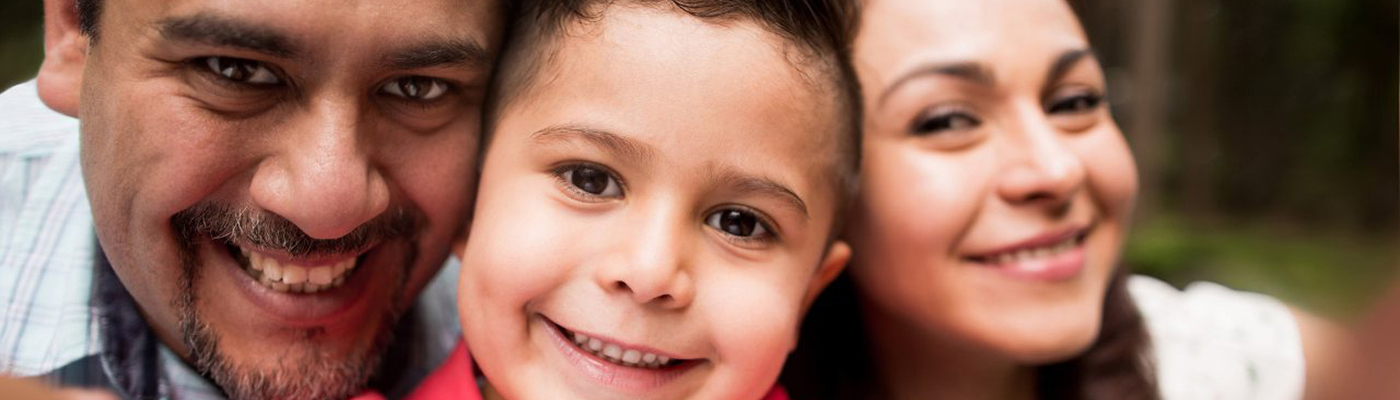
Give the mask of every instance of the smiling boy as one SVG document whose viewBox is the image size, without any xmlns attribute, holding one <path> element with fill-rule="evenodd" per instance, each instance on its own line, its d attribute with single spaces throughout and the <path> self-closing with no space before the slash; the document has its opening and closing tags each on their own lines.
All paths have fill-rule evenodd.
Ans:
<svg viewBox="0 0 1400 400">
<path fill-rule="evenodd" d="M 441 374 L 469 374 L 472 356 L 484 377 L 486 397 L 517 399 L 755 399 L 768 394 L 788 352 L 795 346 L 797 324 L 810 301 L 842 269 L 850 253 L 847 245 L 834 239 L 858 169 L 858 94 L 845 57 L 848 8 L 839 2 L 728 1 L 525 1 L 503 61 L 494 107 L 488 107 L 488 140 L 473 227 L 464 246 L 459 309 L 471 355 L 462 352 Z M 433 389 L 472 379 L 431 379 L 417 398 L 457 397 L 476 388 Z"/>
</svg>

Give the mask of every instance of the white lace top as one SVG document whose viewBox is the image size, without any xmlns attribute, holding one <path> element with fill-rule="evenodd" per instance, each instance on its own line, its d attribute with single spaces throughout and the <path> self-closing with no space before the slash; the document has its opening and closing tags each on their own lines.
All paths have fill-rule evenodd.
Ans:
<svg viewBox="0 0 1400 400">
<path fill-rule="evenodd" d="M 1276 299 L 1258 294 L 1236 291 L 1211 283 L 1194 283 L 1182 291 L 1156 279 L 1134 275 L 1129 282 L 1129 291 L 1144 317 L 1152 342 L 1152 355 L 1163 400 L 1296 400 L 1302 397 L 1305 375 L 1303 352 L 1299 330 L 1290 310 Z"/>
</svg>

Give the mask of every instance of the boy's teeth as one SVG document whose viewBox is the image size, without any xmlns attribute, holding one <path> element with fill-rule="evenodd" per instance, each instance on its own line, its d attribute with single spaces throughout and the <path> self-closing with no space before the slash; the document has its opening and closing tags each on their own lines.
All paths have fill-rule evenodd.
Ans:
<svg viewBox="0 0 1400 400">
<path fill-rule="evenodd" d="M 291 263 L 280 263 L 275 259 L 261 255 L 258 252 L 239 247 L 240 251 L 248 260 L 248 266 L 245 270 L 263 285 L 279 292 L 302 293 L 314 293 L 336 287 L 344 283 L 346 276 L 355 269 L 357 261 L 353 256 L 334 264 L 315 266 L 304 266 Z"/>
<path fill-rule="evenodd" d="M 623 350 L 621 346 L 603 341 L 578 333 L 573 333 L 572 341 L 582 350 L 616 364 L 632 367 L 647 368 L 661 368 L 670 363 L 671 359 L 668 357 L 632 349 Z"/>
</svg>

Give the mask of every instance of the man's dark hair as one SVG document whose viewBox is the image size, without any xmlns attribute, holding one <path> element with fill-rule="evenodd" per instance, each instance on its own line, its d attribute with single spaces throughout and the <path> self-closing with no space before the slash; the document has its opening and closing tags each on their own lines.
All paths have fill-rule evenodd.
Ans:
<svg viewBox="0 0 1400 400">
<path fill-rule="evenodd" d="M 800 51 L 790 53 L 790 60 L 808 81 L 832 91 L 840 122 L 837 127 L 837 165 L 833 166 L 837 177 L 837 222 L 832 234 L 839 232 L 841 220 L 857 191 L 861 149 L 862 102 L 859 85 L 850 61 L 851 50 L 857 16 L 854 0 L 519 0 L 513 3 L 508 39 L 486 108 L 483 151 L 488 145 L 500 112 L 515 98 L 530 90 L 543 61 L 558 51 L 552 40 L 567 33 L 571 23 L 598 21 L 610 6 L 620 2 L 661 7 L 673 7 L 702 20 L 738 20 L 751 21 L 786 41 Z"/>
<path fill-rule="evenodd" d="M 92 39 L 97 39 L 97 25 L 102 9 L 102 0 L 76 0 L 78 23 L 80 30 Z"/>
</svg>

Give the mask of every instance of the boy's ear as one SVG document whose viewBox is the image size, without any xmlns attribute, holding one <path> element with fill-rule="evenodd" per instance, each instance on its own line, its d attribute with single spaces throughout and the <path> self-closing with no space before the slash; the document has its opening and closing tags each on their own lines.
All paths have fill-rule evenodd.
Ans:
<svg viewBox="0 0 1400 400">
<path fill-rule="evenodd" d="M 44 0 L 44 40 L 45 56 L 37 77 L 37 87 L 40 98 L 51 109 L 70 116 L 77 116 L 83 73 L 90 38 L 80 30 L 78 21 L 76 0 Z"/>
<path fill-rule="evenodd" d="M 801 315 L 805 315 L 821 291 L 833 281 L 845 268 L 850 259 L 852 251 L 850 247 L 846 242 L 838 240 L 831 244 L 814 277 L 811 281 L 802 303 Z"/>
</svg>

